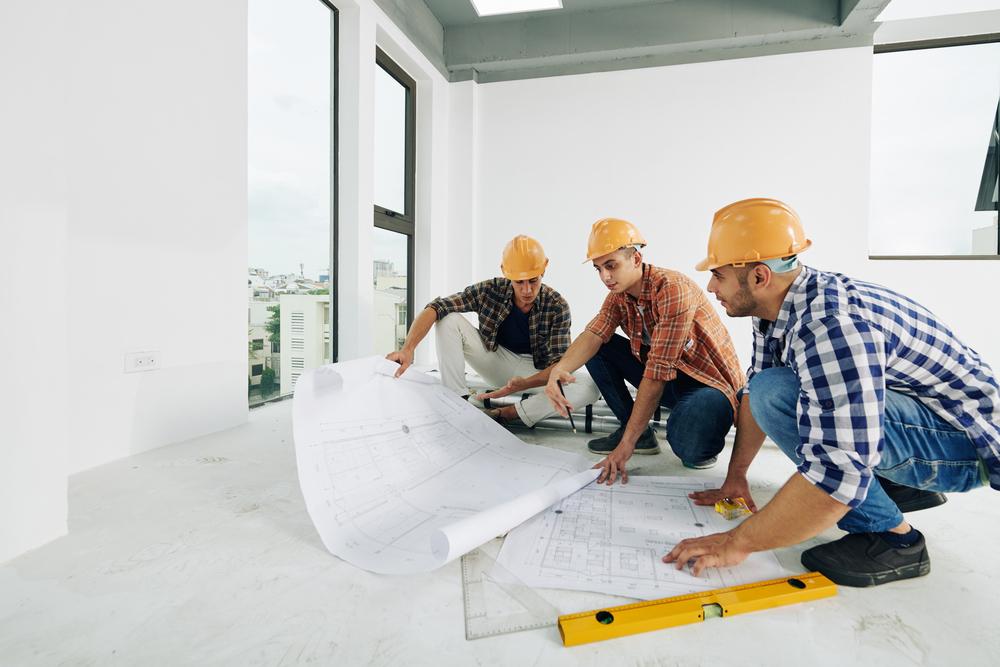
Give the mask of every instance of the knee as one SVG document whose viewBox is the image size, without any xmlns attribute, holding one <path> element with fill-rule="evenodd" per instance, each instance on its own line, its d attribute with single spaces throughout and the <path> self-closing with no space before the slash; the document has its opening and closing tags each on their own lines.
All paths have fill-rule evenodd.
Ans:
<svg viewBox="0 0 1000 667">
<path fill-rule="evenodd" d="M 666 432 L 668 442 L 675 453 L 684 461 L 707 457 L 704 452 L 705 447 L 718 445 L 717 449 L 707 455 L 713 455 L 721 451 L 725 436 L 732 427 L 734 411 L 729 399 L 719 390 L 712 388 L 705 388 L 696 391 L 690 398 L 674 409 L 668 418 Z"/>
<path fill-rule="evenodd" d="M 748 386 L 751 413 L 754 420 L 765 433 L 772 434 L 779 423 L 789 418 L 796 419 L 800 383 L 795 372 L 787 368 L 770 368 L 759 372 L 752 378 Z"/>
<path fill-rule="evenodd" d="M 454 336 L 460 334 L 465 326 L 471 327 L 471 324 L 459 313 L 451 313 L 436 321 L 435 326 L 435 333 L 438 337 L 443 336 Z"/>
<path fill-rule="evenodd" d="M 589 375 L 580 373 L 575 373 L 575 383 L 578 387 L 578 391 L 580 395 L 578 402 L 581 402 L 580 407 L 596 402 L 600 396 L 599 391 L 595 382 Z"/>
</svg>

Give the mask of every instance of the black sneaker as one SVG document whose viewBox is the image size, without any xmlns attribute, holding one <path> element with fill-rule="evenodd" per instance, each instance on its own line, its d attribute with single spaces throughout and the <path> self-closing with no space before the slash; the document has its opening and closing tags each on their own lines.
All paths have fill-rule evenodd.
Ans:
<svg viewBox="0 0 1000 667">
<path fill-rule="evenodd" d="M 624 427 L 620 427 L 619 429 L 605 437 L 595 439 L 588 442 L 588 448 L 590 452 L 607 455 L 617 447 L 620 442 L 624 432 Z M 634 454 L 657 454 L 660 452 L 655 433 L 652 428 L 647 428 L 645 432 L 641 435 L 637 442 L 634 450 Z"/>
<path fill-rule="evenodd" d="M 874 586 L 899 580 L 927 575 L 930 571 L 930 563 L 923 534 L 912 546 L 895 548 L 875 533 L 860 533 L 848 535 L 836 541 L 807 549 L 801 556 L 801 564 L 811 571 L 818 571 L 839 585 L 858 587 Z"/>
<path fill-rule="evenodd" d="M 942 493 L 923 490 L 901 485 L 884 478 L 878 477 L 879 482 L 888 496 L 897 506 L 902 513 L 911 512 L 935 507 L 944 504 L 947 500 L 946 496 Z"/>
<path fill-rule="evenodd" d="M 635 447 L 634 454 L 639 454 L 652 455 L 660 452 L 655 432 L 651 427 L 647 427 L 644 433 L 638 440 Z"/>
<path fill-rule="evenodd" d="M 592 452 L 600 454 L 606 454 L 614 450 L 620 442 L 624 432 L 624 427 L 619 427 L 617 430 L 607 435 L 588 441 L 588 449 Z"/>
</svg>

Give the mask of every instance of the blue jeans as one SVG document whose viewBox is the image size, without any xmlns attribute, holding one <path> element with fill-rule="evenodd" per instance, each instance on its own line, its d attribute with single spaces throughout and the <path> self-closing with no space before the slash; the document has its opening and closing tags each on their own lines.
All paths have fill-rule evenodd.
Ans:
<svg viewBox="0 0 1000 667">
<path fill-rule="evenodd" d="M 874 468 L 876 479 L 871 483 L 865 500 L 845 515 L 837 525 L 848 533 L 885 532 L 903 522 L 902 514 L 877 481 L 879 476 L 904 486 L 939 492 L 964 492 L 981 485 L 980 466 L 975 447 L 964 431 L 953 428 L 916 399 L 887 389 L 884 407 L 884 437 L 880 463 Z M 800 394 L 800 382 L 796 373 L 790 368 L 770 368 L 757 373 L 750 382 L 750 408 L 755 421 L 767 435 L 796 465 L 802 462 L 797 413 Z"/>
<path fill-rule="evenodd" d="M 659 404 L 671 410 L 667 423 L 667 441 L 675 454 L 684 462 L 697 463 L 718 455 L 724 447 L 725 437 L 733 424 L 733 407 L 724 394 L 678 371 L 676 379 L 666 383 Z M 623 426 L 627 424 L 632 412 L 634 402 L 624 382 L 639 388 L 645 366 L 632 355 L 628 339 L 616 333 L 586 365 L 590 374 L 608 405 Z"/>
</svg>

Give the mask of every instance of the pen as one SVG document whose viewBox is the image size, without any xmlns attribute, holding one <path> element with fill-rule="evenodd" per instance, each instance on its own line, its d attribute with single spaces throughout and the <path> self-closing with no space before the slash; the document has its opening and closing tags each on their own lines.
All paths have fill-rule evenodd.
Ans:
<svg viewBox="0 0 1000 667">
<path fill-rule="evenodd" d="M 571 411 L 567 411 L 572 429 L 575 434 L 577 432 L 575 426 L 572 415 Z M 557 384 L 562 395 L 565 399 L 565 393 L 561 381 L 557 380 Z"/>
</svg>

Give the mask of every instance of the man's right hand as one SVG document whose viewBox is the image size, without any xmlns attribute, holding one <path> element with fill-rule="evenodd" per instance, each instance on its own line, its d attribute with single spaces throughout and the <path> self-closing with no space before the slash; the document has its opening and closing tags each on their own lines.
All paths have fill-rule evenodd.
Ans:
<svg viewBox="0 0 1000 667">
<path fill-rule="evenodd" d="M 737 477 L 727 476 L 722 488 L 695 492 L 689 494 L 689 498 L 693 500 L 696 505 L 713 505 L 717 502 L 727 498 L 732 499 L 743 498 L 752 512 L 756 512 L 757 508 L 751 495 L 746 475 Z"/>
<path fill-rule="evenodd" d="M 628 484 L 628 474 L 626 466 L 627 462 L 631 457 L 634 451 L 634 445 L 626 445 L 623 441 L 603 460 L 592 467 L 595 469 L 601 469 L 602 471 L 597 480 L 598 484 L 605 483 L 610 486 L 614 483 L 620 474 L 622 484 Z"/>
<path fill-rule="evenodd" d="M 561 416 L 568 417 L 573 406 L 569 402 L 563 394 L 558 384 L 560 382 L 564 384 L 575 382 L 575 377 L 570 373 L 554 367 L 551 371 L 545 389 L 545 393 L 553 407 Z"/>
<path fill-rule="evenodd" d="M 398 378 L 412 365 L 414 358 L 414 352 L 405 348 L 398 351 L 390 353 L 386 355 L 386 359 L 398 363 L 401 367 L 395 372 L 394 377 Z"/>
</svg>

